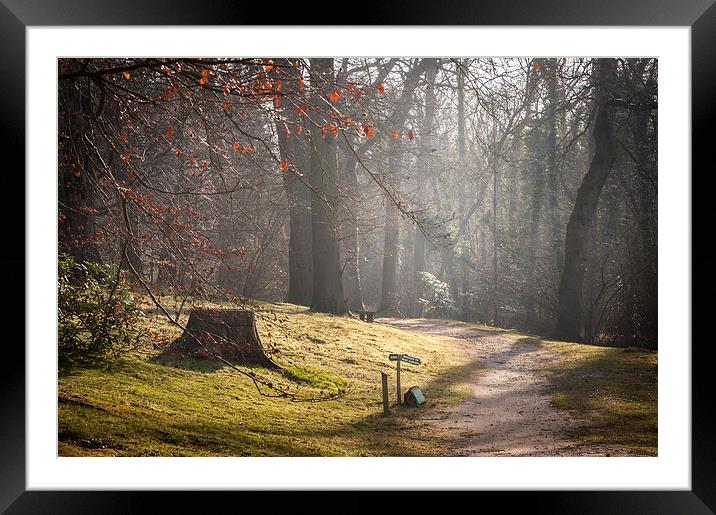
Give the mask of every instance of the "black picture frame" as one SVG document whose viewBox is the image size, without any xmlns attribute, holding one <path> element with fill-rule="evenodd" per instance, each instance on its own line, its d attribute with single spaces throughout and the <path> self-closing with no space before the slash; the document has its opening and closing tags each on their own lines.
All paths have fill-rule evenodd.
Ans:
<svg viewBox="0 0 716 515">
<path fill-rule="evenodd" d="M 691 26 L 692 120 L 692 168 L 703 167 L 696 189 L 692 181 L 692 221 L 709 227 L 714 219 L 710 187 L 703 181 L 712 180 L 710 148 L 714 143 L 714 121 L 716 113 L 716 7 L 713 0 L 497 0 L 482 1 L 448 0 L 433 2 L 422 0 L 383 1 L 371 0 L 331 7 L 323 3 L 323 15 L 308 10 L 305 3 L 286 4 L 271 14 L 264 3 L 221 0 L 201 4 L 188 0 L 0 0 L 0 69 L 2 156 L 19 158 L 13 170 L 24 170 L 25 116 L 25 98 L 25 29 L 29 26 L 59 25 L 231 25 L 264 24 L 315 25 L 321 21 L 335 26 L 342 20 L 358 25 L 456 25 Z M 200 494 L 144 492 L 25 491 L 25 351 L 8 337 L 2 356 L 5 363 L 0 378 L 3 390 L 0 431 L 0 509 L 10 513 L 123 513 L 151 508 L 150 500 L 161 495 L 162 511 L 188 511 L 193 505 L 207 507 L 206 502 L 258 501 L 278 510 L 276 503 L 291 503 L 295 494 L 272 493 L 268 501 L 261 492 L 204 492 Z M 710 341 L 692 338 L 692 489 L 688 491 L 583 491 L 477 492 L 454 494 L 450 502 L 463 502 L 466 495 L 499 502 L 502 509 L 525 503 L 533 513 L 714 513 L 716 509 L 716 429 L 713 415 L 716 402 L 709 386 L 713 366 L 709 360 Z M 7 272 L 25 268 L 25 226 L 16 221 L 24 208 L 24 185 L 23 173 L 3 173 L 3 189 L 8 190 L 20 205 L 3 202 L 3 211 L 15 221 L 5 230 L 6 238 L 21 248 L 10 256 L 3 252 L 0 259 L 16 307 L 24 312 L 24 282 L 20 275 Z M 696 251 L 692 245 L 692 269 L 698 265 L 702 275 L 692 291 L 692 321 L 709 320 L 710 302 L 697 303 L 693 294 L 712 290 L 715 260 L 705 245 Z M 374 510 L 370 494 L 349 492 L 343 495 L 340 512 Z M 425 504 L 424 492 L 401 496 L 401 512 Z M 316 492 L 303 492 L 309 504 L 329 502 Z"/>
</svg>

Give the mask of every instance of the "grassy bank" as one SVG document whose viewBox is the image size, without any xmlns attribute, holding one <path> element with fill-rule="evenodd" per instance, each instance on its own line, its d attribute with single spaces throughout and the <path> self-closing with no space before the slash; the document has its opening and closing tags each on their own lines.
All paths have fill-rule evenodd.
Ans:
<svg viewBox="0 0 716 515">
<path fill-rule="evenodd" d="M 541 345 L 555 353 L 555 360 L 544 368 L 551 385 L 552 402 L 558 407 L 569 410 L 586 422 L 571 434 L 577 443 L 586 445 L 595 444 L 607 447 L 620 446 L 628 448 L 631 453 L 638 455 L 656 456 L 658 451 L 658 430 L 657 391 L 658 359 L 657 352 L 632 348 L 610 348 L 541 340 Z"/>
<path fill-rule="evenodd" d="M 221 364 L 163 354 L 155 349 L 125 357 L 110 366 L 83 367 L 61 371 L 58 388 L 59 455 L 64 456 L 183 456 L 191 455 L 258 456 L 306 456 L 439 455 L 446 452 L 438 434 L 416 418 L 416 412 L 407 408 L 395 409 L 391 417 L 382 417 L 380 370 L 390 373 L 391 403 L 395 403 L 394 369 L 386 357 L 392 352 L 402 352 L 421 357 L 421 366 L 404 365 L 402 377 L 403 388 L 416 384 L 424 388 L 429 400 L 427 411 L 443 403 L 457 402 L 467 391 L 464 380 L 479 364 L 470 360 L 463 341 L 440 336 L 401 331 L 378 323 L 368 324 L 351 318 L 312 314 L 305 308 L 288 304 L 257 304 L 259 333 L 265 346 L 272 350 L 272 357 L 284 367 L 287 373 L 253 369 L 261 377 L 291 390 L 302 400 L 320 398 L 344 388 L 348 392 L 338 399 L 318 402 L 299 402 L 262 396 L 250 379 Z M 178 337 L 180 333 L 160 317 L 151 317 L 147 323 L 170 339 Z"/>
</svg>

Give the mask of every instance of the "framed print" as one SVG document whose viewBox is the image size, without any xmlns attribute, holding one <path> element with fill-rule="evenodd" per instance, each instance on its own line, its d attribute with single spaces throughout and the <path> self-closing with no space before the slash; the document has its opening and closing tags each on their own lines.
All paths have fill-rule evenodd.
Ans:
<svg viewBox="0 0 716 515">
<path fill-rule="evenodd" d="M 162 501 L 178 508 L 217 493 L 227 500 L 267 490 L 349 490 L 342 501 L 363 512 L 373 506 L 367 491 L 402 490 L 400 504 L 422 503 L 419 491 L 464 491 L 510 504 L 516 499 L 541 512 L 711 513 L 716 507 L 707 338 L 692 337 L 692 320 L 708 320 L 708 302 L 696 302 L 692 292 L 711 287 L 703 272 L 692 291 L 693 264 L 712 265 L 709 251 L 692 251 L 693 222 L 711 221 L 707 187 L 692 188 L 693 168 L 712 140 L 715 8 L 710 1 L 559 2 L 361 4 L 359 14 L 321 25 L 300 6 L 290 6 L 264 26 L 266 6 L 246 4 L 48 2 L 3 0 L 1 8 L 5 156 L 24 156 L 6 179 L 25 192 L 25 205 L 7 211 L 11 221 L 23 210 L 26 224 L 8 223 L 8 241 L 17 247 L 4 260 L 11 282 L 25 266 L 25 349 L 7 344 L 6 406 L 1 446 L 5 473 L 0 504 L 8 513 L 101 511 L 122 512 L 160 491 L 198 490 L 196 497 L 161 495 Z"/>
</svg>

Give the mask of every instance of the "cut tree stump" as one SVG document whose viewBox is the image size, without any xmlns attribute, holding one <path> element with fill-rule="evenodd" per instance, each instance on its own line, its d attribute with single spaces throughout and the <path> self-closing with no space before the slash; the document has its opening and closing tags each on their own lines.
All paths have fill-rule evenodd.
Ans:
<svg viewBox="0 0 716 515">
<path fill-rule="evenodd" d="M 214 359 L 218 356 L 232 363 L 256 365 L 277 369 L 281 368 L 264 353 L 256 327 L 254 312 L 249 310 L 231 309 L 195 309 L 191 310 L 184 334 L 171 345 L 171 351 L 177 354 L 207 359 Z"/>
</svg>

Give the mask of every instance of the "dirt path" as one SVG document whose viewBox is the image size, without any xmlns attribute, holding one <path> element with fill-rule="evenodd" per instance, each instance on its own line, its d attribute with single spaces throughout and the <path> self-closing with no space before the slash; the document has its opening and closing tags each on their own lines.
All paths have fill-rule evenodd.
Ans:
<svg viewBox="0 0 716 515">
<path fill-rule="evenodd" d="M 579 423 L 567 413 L 552 406 L 547 389 L 548 381 L 537 372 L 541 365 L 550 359 L 549 352 L 531 343 L 512 339 L 495 332 L 459 327 L 450 327 L 431 320 L 419 319 L 380 319 L 385 323 L 401 328 L 444 335 L 466 340 L 468 351 L 486 366 L 471 375 L 471 394 L 460 404 L 437 407 L 437 418 L 432 411 L 430 420 L 442 429 L 449 429 L 455 436 L 456 451 L 451 455 L 478 456 L 533 456 L 606 455 L 608 451 L 574 446 L 565 432 Z"/>
</svg>

